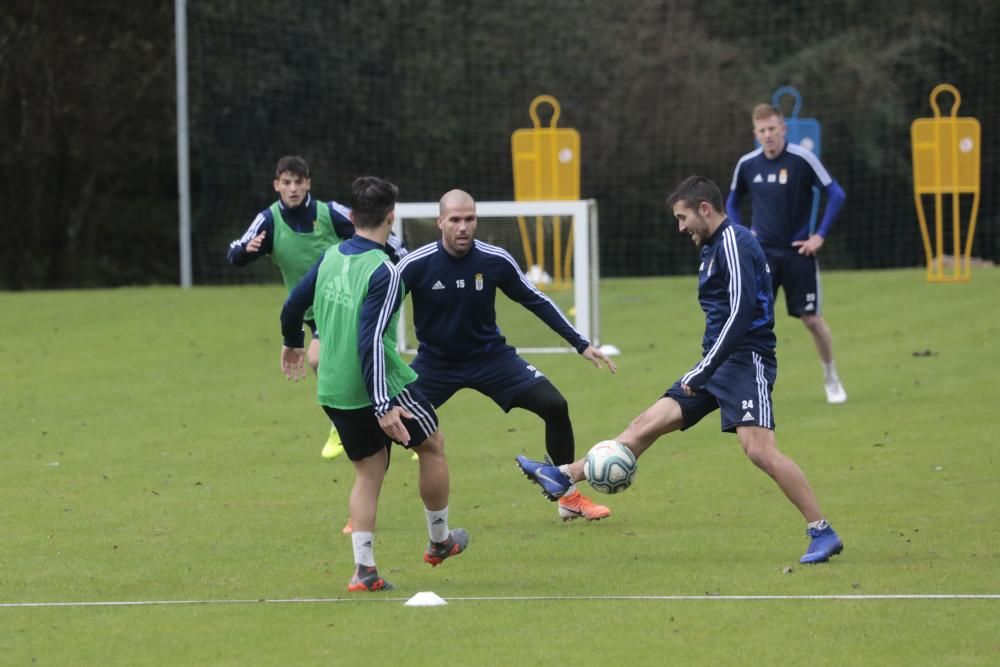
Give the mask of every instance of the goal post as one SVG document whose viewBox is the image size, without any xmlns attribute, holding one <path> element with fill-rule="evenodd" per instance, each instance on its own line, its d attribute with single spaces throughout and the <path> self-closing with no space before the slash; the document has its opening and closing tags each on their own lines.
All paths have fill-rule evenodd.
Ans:
<svg viewBox="0 0 1000 667">
<path fill-rule="evenodd" d="M 476 238 L 500 246 L 512 254 L 524 273 L 531 268 L 525 265 L 522 239 L 517 220 L 529 216 L 548 218 L 558 225 L 561 218 L 569 218 L 570 234 L 564 235 L 572 240 L 572 247 L 565 250 L 572 253 L 571 305 L 563 310 L 579 332 L 595 346 L 600 346 L 598 215 L 597 201 L 591 199 L 558 201 L 496 201 L 475 203 L 478 222 Z M 441 238 L 436 223 L 439 213 L 439 202 L 396 203 L 394 230 L 410 251 Z M 401 307 L 397 333 L 397 345 L 400 353 L 416 353 L 416 342 L 412 336 L 407 304 L 405 299 Z M 505 330 L 508 343 L 516 347 L 520 353 L 553 353 L 576 352 L 566 344 L 543 346 L 534 345 Z M 550 236 L 554 243 L 563 237 L 558 231 Z M 604 346 L 605 353 L 618 353 L 612 346 Z"/>
</svg>

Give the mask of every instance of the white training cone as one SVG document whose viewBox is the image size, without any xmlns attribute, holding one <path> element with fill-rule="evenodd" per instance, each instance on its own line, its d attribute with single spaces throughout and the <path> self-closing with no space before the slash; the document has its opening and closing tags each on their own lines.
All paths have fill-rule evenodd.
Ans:
<svg viewBox="0 0 1000 667">
<path fill-rule="evenodd" d="M 446 601 L 433 592 L 426 591 L 417 593 L 404 603 L 404 606 L 438 606 L 447 605 Z"/>
</svg>

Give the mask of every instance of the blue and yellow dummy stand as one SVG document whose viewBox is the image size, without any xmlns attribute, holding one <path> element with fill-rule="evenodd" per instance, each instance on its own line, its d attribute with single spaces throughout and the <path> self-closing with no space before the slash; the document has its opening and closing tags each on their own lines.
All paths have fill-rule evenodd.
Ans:
<svg viewBox="0 0 1000 667">
<path fill-rule="evenodd" d="M 943 83 L 935 86 L 930 95 L 930 103 L 934 114 L 933 118 L 918 118 L 911 124 L 911 136 L 913 160 L 914 196 L 927 264 L 927 282 L 968 282 L 971 278 L 971 252 L 980 199 L 981 127 L 977 118 L 956 116 L 962 99 L 955 86 Z M 946 260 L 945 245 L 944 195 L 950 196 L 951 210 L 951 261 Z M 934 226 L 932 239 L 923 205 L 925 195 L 932 195 L 934 203 Z M 949 117 L 942 117 L 937 99 L 942 92 L 950 93 L 954 100 Z M 963 195 L 971 197 L 971 207 L 967 225 L 963 225 L 960 206 Z M 963 238 L 962 227 L 967 226 L 967 232 Z"/>
<path fill-rule="evenodd" d="M 515 201 L 576 200 L 580 199 L 580 134 L 573 128 L 556 128 L 561 111 L 558 101 L 550 95 L 540 95 L 531 102 L 529 112 L 533 127 L 514 131 L 511 138 Z M 550 279 L 546 270 L 545 233 L 543 216 L 535 216 L 535 246 L 533 251 L 527 224 L 522 216 L 518 216 L 518 223 L 529 276 L 536 283 L 552 282 L 553 287 L 564 287 L 569 284 L 572 262 L 573 230 L 570 224 L 565 247 L 562 241 L 562 218 L 555 216 L 552 223 L 552 275 Z M 543 127 L 538 115 L 538 106 L 548 104 L 553 111 L 548 127 Z"/>
</svg>

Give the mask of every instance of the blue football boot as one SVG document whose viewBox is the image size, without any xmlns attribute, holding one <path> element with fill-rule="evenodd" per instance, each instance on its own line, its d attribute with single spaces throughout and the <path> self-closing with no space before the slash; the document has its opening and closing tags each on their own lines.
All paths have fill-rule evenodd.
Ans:
<svg viewBox="0 0 1000 667">
<path fill-rule="evenodd" d="M 810 538 L 810 543 L 806 553 L 800 559 L 800 563 L 807 564 L 826 562 L 833 556 L 843 552 L 843 542 L 828 523 L 823 529 L 808 528 L 807 533 Z"/>
<path fill-rule="evenodd" d="M 515 460 L 518 466 L 526 477 L 540 486 L 545 497 L 552 501 L 556 501 L 567 492 L 573 483 L 569 477 L 560 471 L 558 467 L 544 462 L 539 462 L 531 460 L 522 455 L 518 455 Z"/>
</svg>

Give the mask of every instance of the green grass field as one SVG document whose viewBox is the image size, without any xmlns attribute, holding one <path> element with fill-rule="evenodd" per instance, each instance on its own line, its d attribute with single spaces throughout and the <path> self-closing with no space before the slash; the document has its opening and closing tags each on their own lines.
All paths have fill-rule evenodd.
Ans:
<svg viewBox="0 0 1000 667">
<path fill-rule="evenodd" d="M 690 432 L 667 435 L 641 459 L 636 484 L 624 495 L 601 497 L 615 512 L 606 522 L 566 524 L 512 465 L 515 454 L 542 455 L 541 423 L 527 413 L 504 414 L 480 394 L 461 393 L 440 411 L 452 471 L 451 524 L 468 528 L 473 539 L 467 553 L 432 570 L 420 560 L 427 534 L 416 488 L 416 465 L 397 450 L 382 497 L 376 553 L 381 571 L 398 589 L 383 596 L 345 593 L 353 561 L 349 539 L 340 534 L 353 473 L 347 461 L 319 458 L 328 423 L 314 401 L 315 382 L 288 383 L 278 369 L 281 287 L 155 289 L 0 294 L 0 603 L 192 601 L 158 606 L 0 606 L 0 663 L 15 665 L 349 664 L 456 665 L 727 665 L 1000 665 L 1000 599 L 728 599 L 733 596 L 1000 594 L 1000 484 L 995 428 L 1000 392 L 995 372 L 1000 361 L 1000 271 L 980 268 L 969 285 L 926 285 L 921 271 L 828 273 L 823 295 L 849 403 L 830 407 L 824 401 L 819 364 L 806 330 L 778 309 L 779 377 L 774 398 L 779 446 L 802 466 L 847 547 L 832 563 L 804 568 L 796 562 L 806 545 L 802 520 L 769 479 L 752 466 L 712 416 Z M 693 278 L 608 280 L 602 286 L 603 339 L 622 349 L 615 378 L 570 354 L 531 357 L 569 399 L 579 450 L 615 434 L 699 358 L 702 323 Z M 504 309 L 500 322 L 516 344 L 552 342 L 525 311 Z M 418 591 L 433 591 L 450 601 L 447 607 L 404 608 L 403 601 Z M 648 596 L 662 599 L 591 599 L 586 596 Z M 277 603 L 294 597 L 328 601 Z"/>
</svg>

